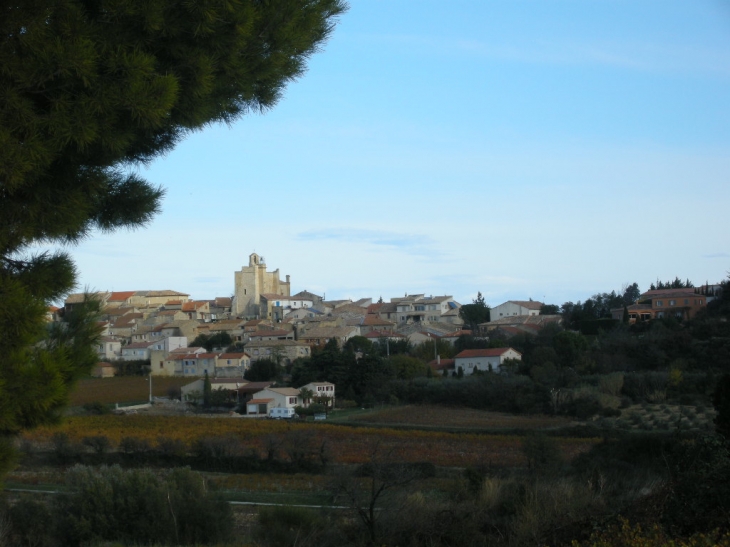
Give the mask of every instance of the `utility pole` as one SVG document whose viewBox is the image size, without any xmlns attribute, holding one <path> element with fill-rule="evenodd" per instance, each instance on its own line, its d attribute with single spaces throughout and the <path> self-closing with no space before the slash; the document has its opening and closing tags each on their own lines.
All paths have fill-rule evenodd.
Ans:
<svg viewBox="0 0 730 547">
<path fill-rule="evenodd" d="M 148 378 L 149 382 L 149 403 L 152 404 L 152 377 L 151 372 Z"/>
</svg>

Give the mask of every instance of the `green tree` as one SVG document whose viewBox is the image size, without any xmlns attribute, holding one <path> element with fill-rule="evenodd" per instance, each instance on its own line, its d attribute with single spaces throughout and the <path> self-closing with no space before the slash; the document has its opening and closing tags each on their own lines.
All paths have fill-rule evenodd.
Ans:
<svg viewBox="0 0 730 547">
<path fill-rule="evenodd" d="M 473 301 L 472 304 L 466 304 L 461 306 L 459 313 L 464 322 L 471 330 L 476 332 L 479 328 L 478 325 L 490 321 L 490 310 L 483 297 L 480 291 L 477 296 Z"/>
<path fill-rule="evenodd" d="M 207 371 L 204 378 L 203 393 L 203 406 L 208 407 L 211 405 L 212 392 L 212 388 L 210 380 Z"/>
<path fill-rule="evenodd" d="M 713 394 L 713 404 L 716 411 L 716 415 L 714 419 L 716 431 L 719 434 L 730 440 L 730 374 L 724 374 L 718 381 Z"/>
<path fill-rule="evenodd" d="M 251 363 L 251 364 L 244 374 L 245 379 L 252 382 L 275 381 L 281 376 L 281 368 L 274 360 L 263 358 L 265 359 L 259 359 Z"/>
<path fill-rule="evenodd" d="M 214 348 L 224 348 L 230 346 L 233 341 L 229 333 L 225 332 L 220 332 L 212 335 L 200 334 L 190 344 L 191 347 L 203 347 L 212 352 Z"/>
<path fill-rule="evenodd" d="M 286 84 L 302 74 L 307 60 L 323 44 L 346 5 L 342 0 L 211 0 L 206 2 L 127 0 L 120 2 L 90 2 L 86 0 L 25 0 L 3 3 L 0 21 L 0 248 L 0 474 L 10 463 L 10 439 L 21 430 L 56 420 L 75 380 L 88 372 L 96 359 L 90 349 L 97 334 L 93 313 L 99 307 L 91 302 L 79 307 L 63 328 L 46 329 L 44 317 L 48 305 L 63 298 L 76 284 L 76 269 L 64 252 L 33 254 L 34 243 L 74 244 L 94 232 L 145 226 L 159 209 L 164 190 L 140 177 L 133 169 L 169 151 L 190 132 L 213 122 L 231 122 L 247 112 L 267 110 L 278 101 Z"/>
<path fill-rule="evenodd" d="M 560 313 L 560 306 L 556 305 L 548 304 L 543 304 L 540 309 L 539 314 L 542 315 L 556 315 Z"/>
<path fill-rule="evenodd" d="M 430 367 L 419 359 L 403 355 L 394 355 L 389 358 L 390 363 L 394 372 L 396 378 L 406 380 L 418 377 L 426 376 Z"/>
</svg>

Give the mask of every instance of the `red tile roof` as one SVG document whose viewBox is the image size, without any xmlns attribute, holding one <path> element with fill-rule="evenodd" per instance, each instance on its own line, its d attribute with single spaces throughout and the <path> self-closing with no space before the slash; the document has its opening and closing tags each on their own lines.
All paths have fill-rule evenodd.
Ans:
<svg viewBox="0 0 730 547">
<path fill-rule="evenodd" d="M 464 358 L 489 357 L 494 357 L 502 355 L 511 349 L 520 355 L 522 355 L 512 348 L 508 347 L 501 348 L 475 349 L 464 350 L 455 356 L 455 359 Z"/>
<path fill-rule="evenodd" d="M 528 301 L 508 301 L 510 302 L 532 310 L 540 310 L 544 303 L 530 300 Z"/>
<path fill-rule="evenodd" d="M 109 297 L 108 301 L 124 301 L 136 294 L 136 291 L 126 291 L 122 292 L 112 292 L 110 297 Z"/>
<path fill-rule="evenodd" d="M 276 337 L 293 335 L 293 331 L 286 330 L 280 329 L 276 329 L 278 330 L 274 330 L 264 331 L 262 330 L 253 332 L 249 335 L 251 338 L 272 337 Z"/>
<path fill-rule="evenodd" d="M 431 361 L 427 364 L 433 369 L 436 370 L 451 369 L 455 367 L 455 359 L 441 359 L 439 364 L 436 359 Z"/>
<path fill-rule="evenodd" d="M 391 326 L 395 324 L 391 322 L 383 319 L 379 315 L 378 314 L 368 313 L 362 322 L 362 326 Z"/>
<path fill-rule="evenodd" d="M 204 306 L 209 303 L 206 301 L 192 301 L 190 302 L 186 302 L 182 304 L 182 311 L 194 311 Z"/>
<path fill-rule="evenodd" d="M 364 335 L 365 338 L 405 338 L 405 336 L 399 333 L 395 332 L 389 332 L 373 330 Z"/>
</svg>

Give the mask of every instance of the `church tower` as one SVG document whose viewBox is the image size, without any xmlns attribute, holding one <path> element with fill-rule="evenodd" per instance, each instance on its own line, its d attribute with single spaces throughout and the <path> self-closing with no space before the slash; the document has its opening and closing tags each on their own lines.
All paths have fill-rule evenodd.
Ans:
<svg viewBox="0 0 730 547">
<path fill-rule="evenodd" d="M 234 273 L 234 299 L 232 312 L 239 317 L 256 318 L 260 313 L 260 294 L 275 294 L 283 296 L 290 296 L 290 277 L 286 275 L 286 281 L 280 281 L 279 268 L 272 272 L 266 272 L 265 258 L 253 252 L 249 257 L 249 265 Z"/>
</svg>

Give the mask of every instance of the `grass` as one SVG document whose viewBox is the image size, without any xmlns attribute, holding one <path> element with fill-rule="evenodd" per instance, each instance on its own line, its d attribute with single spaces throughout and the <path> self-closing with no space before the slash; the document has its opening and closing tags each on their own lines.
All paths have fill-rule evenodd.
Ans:
<svg viewBox="0 0 730 547">
<path fill-rule="evenodd" d="M 86 378 L 79 381 L 71 394 L 70 401 L 70 406 L 80 406 L 94 402 L 106 404 L 138 402 L 146 402 L 149 397 L 149 381 L 147 376 L 123 376 L 110 378 Z M 152 377 L 152 389 L 153 395 L 158 397 L 167 396 L 171 389 L 176 389 L 191 382 L 195 378 L 171 377 Z"/>
</svg>

